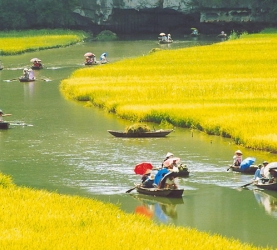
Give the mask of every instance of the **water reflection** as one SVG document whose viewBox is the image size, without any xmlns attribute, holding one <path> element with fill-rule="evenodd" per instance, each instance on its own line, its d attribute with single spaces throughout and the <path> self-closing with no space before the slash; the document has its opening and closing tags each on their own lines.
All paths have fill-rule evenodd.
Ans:
<svg viewBox="0 0 277 250">
<path fill-rule="evenodd" d="M 179 204 L 183 204 L 183 200 L 182 198 L 172 199 L 161 197 L 155 197 L 140 195 L 132 195 L 133 198 L 139 201 L 139 205 L 135 207 L 135 213 L 140 214 L 141 214 L 154 220 L 163 223 L 170 223 L 177 220 L 178 216 L 177 209 L 177 205 Z"/>
<path fill-rule="evenodd" d="M 273 194 L 269 194 L 259 190 L 253 190 L 254 195 L 259 205 L 263 206 L 267 214 L 268 214 L 274 217 L 275 218 L 277 218 L 277 196 L 275 193 L 275 197 Z"/>
</svg>

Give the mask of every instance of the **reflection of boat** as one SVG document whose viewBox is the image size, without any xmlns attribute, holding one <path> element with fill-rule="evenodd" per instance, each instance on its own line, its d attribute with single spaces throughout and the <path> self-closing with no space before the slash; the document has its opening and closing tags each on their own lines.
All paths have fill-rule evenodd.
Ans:
<svg viewBox="0 0 277 250">
<path fill-rule="evenodd" d="M 277 197 L 275 197 L 269 194 L 258 190 L 254 190 L 254 195 L 258 203 L 262 205 L 265 209 L 268 214 L 273 216 L 277 218 Z"/>
<path fill-rule="evenodd" d="M 277 191 L 277 183 L 270 183 L 267 182 L 263 183 L 254 183 L 255 186 L 262 189 L 271 190 Z"/>
<path fill-rule="evenodd" d="M 230 166 L 228 170 L 230 169 L 235 172 L 238 172 L 246 174 L 254 174 L 258 167 L 254 165 L 252 165 L 248 168 L 243 170 L 237 167 L 231 166 Z"/>
<path fill-rule="evenodd" d="M 0 122 L 0 129 L 8 129 L 10 124 L 11 123 L 5 122 Z"/>
<path fill-rule="evenodd" d="M 164 137 L 166 136 L 174 130 L 172 129 L 168 130 L 164 130 L 160 129 L 162 130 L 158 130 L 146 132 L 128 132 L 130 133 L 123 131 L 118 131 L 108 130 L 109 133 L 116 137 L 133 138 L 139 138 L 156 137 Z"/>
</svg>

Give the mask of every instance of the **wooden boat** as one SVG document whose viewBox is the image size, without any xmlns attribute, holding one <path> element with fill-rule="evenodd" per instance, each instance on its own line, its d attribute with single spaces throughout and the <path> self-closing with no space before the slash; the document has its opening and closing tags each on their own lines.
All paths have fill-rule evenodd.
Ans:
<svg viewBox="0 0 277 250">
<path fill-rule="evenodd" d="M 85 62 L 84 64 L 88 66 L 91 65 L 98 65 L 100 63 L 96 62 Z"/>
<path fill-rule="evenodd" d="M 172 129 L 168 130 L 164 130 L 160 129 L 162 130 L 158 130 L 146 132 L 138 132 L 130 133 L 123 131 L 118 131 L 108 130 L 108 132 L 112 135 L 116 137 L 129 138 L 139 138 L 156 137 L 164 137 L 166 136 L 174 130 Z"/>
<path fill-rule="evenodd" d="M 228 170 L 230 169 L 235 172 L 238 172 L 246 174 L 254 174 L 255 172 L 258 168 L 257 166 L 253 165 L 250 166 L 250 167 L 244 170 L 242 170 L 239 168 L 232 166 L 229 167 Z"/>
<path fill-rule="evenodd" d="M 223 38 L 227 38 L 227 34 L 220 34 L 216 37 Z"/>
<path fill-rule="evenodd" d="M 0 122 L 0 129 L 8 129 L 10 124 L 11 123 L 5 122 Z"/>
<path fill-rule="evenodd" d="M 170 41 L 166 40 L 159 40 L 159 43 L 162 44 L 170 44 L 174 41 L 172 40 L 168 40 Z"/>
<path fill-rule="evenodd" d="M 149 188 L 144 188 L 140 186 L 136 186 L 136 189 L 138 193 L 147 195 L 163 197 L 174 198 L 178 198 L 182 197 L 182 196 L 184 189 L 167 189 Z"/>
<path fill-rule="evenodd" d="M 259 188 L 268 190 L 272 190 L 277 191 L 277 183 L 270 183 L 266 182 L 264 183 L 258 183 L 260 184 L 256 183 L 254 183 L 252 184 Z"/>
<path fill-rule="evenodd" d="M 43 68 L 42 64 L 41 66 L 32 66 L 31 69 L 34 70 L 38 70 L 43 69 Z"/>
<path fill-rule="evenodd" d="M 36 80 L 34 79 L 32 79 L 21 77 L 19 79 L 20 82 L 32 82 Z"/>
</svg>

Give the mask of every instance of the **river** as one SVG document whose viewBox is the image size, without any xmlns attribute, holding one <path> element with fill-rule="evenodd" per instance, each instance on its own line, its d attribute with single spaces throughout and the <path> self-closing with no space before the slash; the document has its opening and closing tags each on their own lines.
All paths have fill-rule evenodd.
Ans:
<svg viewBox="0 0 277 250">
<path fill-rule="evenodd" d="M 17 185 L 52 191 L 64 194 L 84 196 L 115 204 L 128 213 L 143 213 L 150 217 L 157 223 L 173 224 L 177 226 L 191 227 L 213 234 L 218 234 L 256 245 L 277 247 L 275 228 L 277 219 L 277 193 L 250 189 L 241 189 L 240 186 L 249 182 L 253 176 L 238 174 L 226 170 L 232 161 L 233 153 L 238 147 L 230 140 L 186 129 L 177 128 L 167 138 L 137 139 L 124 139 L 116 138 L 107 133 L 107 129 L 122 130 L 132 123 L 97 109 L 85 107 L 81 104 L 65 99 L 59 91 L 59 85 L 61 80 L 70 76 L 73 71 L 83 67 L 84 53 L 91 51 L 99 58 L 101 53 L 106 52 L 111 63 L 126 58 L 144 55 L 154 48 L 173 49 L 213 43 L 215 38 L 194 40 L 185 38 L 177 40 L 171 45 L 159 45 L 155 40 L 131 40 L 108 42 L 84 42 L 69 47 L 35 52 L 14 56 L 0 57 L 5 67 L 0 73 L 0 109 L 13 115 L 5 119 L 14 123 L 9 130 L 0 130 L 0 171 L 11 176 Z M 134 191 L 129 194 L 124 193 L 140 180 L 140 176 L 134 174 L 133 169 L 136 164 L 145 161 L 159 167 L 167 152 L 171 152 L 189 167 L 190 177 L 178 179 L 178 185 L 185 189 L 183 198 L 176 200 L 139 195 Z M 22 69 L 30 64 L 30 59 L 34 57 L 41 58 L 45 69 L 35 72 L 37 81 L 31 83 L 20 83 L 17 79 L 22 73 Z M 263 161 L 276 161 L 276 155 L 240 148 L 246 156 L 255 156 L 257 164 Z M 161 128 L 156 124 L 148 124 L 157 128 Z M 25 123 L 29 126 L 20 126 L 21 122 Z"/>
</svg>

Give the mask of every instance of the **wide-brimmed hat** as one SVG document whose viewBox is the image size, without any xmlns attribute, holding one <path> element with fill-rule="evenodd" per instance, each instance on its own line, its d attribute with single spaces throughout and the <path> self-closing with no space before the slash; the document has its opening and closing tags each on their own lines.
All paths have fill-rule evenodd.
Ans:
<svg viewBox="0 0 277 250">
<path fill-rule="evenodd" d="M 169 151 L 166 155 L 166 158 L 173 156 L 175 156 L 171 153 Z"/>
<path fill-rule="evenodd" d="M 149 177 L 150 180 L 154 180 L 155 177 L 154 174 L 151 174 Z"/>
<path fill-rule="evenodd" d="M 243 154 L 240 150 L 236 150 L 238 151 L 235 151 L 235 154 Z"/>
<path fill-rule="evenodd" d="M 269 163 L 266 161 L 263 162 L 264 165 Z"/>
<path fill-rule="evenodd" d="M 151 173 L 151 169 L 147 169 L 145 173 L 143 174 L 150 174 Z"/>
</svg>

